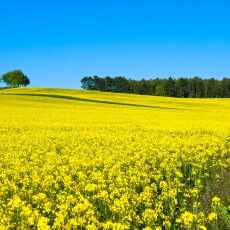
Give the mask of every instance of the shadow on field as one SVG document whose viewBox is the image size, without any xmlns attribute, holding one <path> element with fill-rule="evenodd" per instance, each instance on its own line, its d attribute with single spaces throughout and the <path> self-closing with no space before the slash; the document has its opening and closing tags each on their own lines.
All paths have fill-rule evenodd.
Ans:
<svg viewBox="0 0 230 230">
<path fill-rule="evenodd" d="M 0 87 L 0 90 L 4 90 L 9 89 L 9 87 Z"/>
<path fill-rule="evenodd" d="M 144 105 L 138 104 L 134 104 L 118 102 L 106 101 L 102 100 L 88 99 L 76 97 L 62 95 L 48 94 L 30 94 L 26 93 L 28 94 L 2 94 L 4 95 L 11 96 L 9 95 L 18 96 L 30 96 L 43 97 L 54 98 L 70 100 L 81 101 L 89 102 L 94 103 L 110 104 L 115 105 L 125 106 L 136 107 L 161 109 L 172 110 L 191 110 L 193 109 L 181 108 L 164 107 L 158 106 Z"/>
</svg>

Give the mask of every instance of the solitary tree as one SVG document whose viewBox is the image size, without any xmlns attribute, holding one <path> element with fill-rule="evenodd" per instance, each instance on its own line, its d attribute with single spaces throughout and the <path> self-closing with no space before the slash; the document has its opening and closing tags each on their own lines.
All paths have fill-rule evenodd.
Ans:
<svg viewBox="0 0 230 230">
<path fill-rule="evenodd" d="M 7 86 L 11 87 L 15 87 L 28 86 L 30 83 L 30 81 L 28 77 L 20 70 L 14 70 L 16 71 L 11 71 L 6 73 L 2 76 L 2 80 Z"/>
</svg>

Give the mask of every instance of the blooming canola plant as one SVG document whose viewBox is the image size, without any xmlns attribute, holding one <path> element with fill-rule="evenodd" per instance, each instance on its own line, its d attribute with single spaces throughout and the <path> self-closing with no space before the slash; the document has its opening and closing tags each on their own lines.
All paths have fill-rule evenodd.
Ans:
<svg viewBox="0 0 230 230">
<path fill-rule="evenodd" d="M 218 183 L 228 179 L 230 162 L 229 158 L 230 140 L 230 99 L 190 99 L 144 96 L 83 91 L 76 90 L 22 88 L 0 90 L 0 140 L 0 229 L 129 229 L 204 229 L 218 225 L 218 211 L 225 197 L 218 187 Z"/>
</svg>

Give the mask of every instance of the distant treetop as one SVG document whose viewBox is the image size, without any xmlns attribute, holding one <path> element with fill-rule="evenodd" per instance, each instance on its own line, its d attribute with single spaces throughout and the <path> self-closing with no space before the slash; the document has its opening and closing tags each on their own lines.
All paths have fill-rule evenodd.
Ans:
<svg viewBox="0 0 230 230">
<path fill-rule="evenodd" d="M 16 71 L 11 71 L 6 73 L 2 75 L 1 80 L 2 81 L 9 87 L 17 87 L 28 86 L 30 83 L 30 81 L 28 77 L 20 70 L 14 70 Z"/>
<path fill-rule="evenodd" d="M 213 78 L 207 79 L 203 79 L 199 77 L 185 78 L 158 78 L 146 80 L 145 79 L 139 80 L 134 80 L 119 76 L 114 78 L 110 77 L 89 76 L 81 79 L 82 88 L 89 90 L 96 90 L 110 92 L 118 92 L 138 94 L 146 95 L 165 96 L 179 97 L 188 98 L 188 97 L 195 98 L 219 98 L 230 97 L 230 78 L 225 78 L 221 80 L 217 80 Z"/>
</svg>

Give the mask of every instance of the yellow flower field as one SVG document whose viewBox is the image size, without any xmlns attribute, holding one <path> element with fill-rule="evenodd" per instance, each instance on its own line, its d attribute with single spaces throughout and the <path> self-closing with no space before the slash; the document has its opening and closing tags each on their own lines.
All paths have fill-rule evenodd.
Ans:
<svg viewBox="0 0 230 230">
<path fill-rule="evenodd" d="M 0 90 L 0 193 L 0 229 L 112 229 L 116 230 L 131 229 L 218 229 L 219 218 L 217 209 L 229 195 L 229 183 L 224 183 L 225 187 L 217 189 L 220 181 L 227 181 L 230 170 L 230 99 L 190 99 L 174 98 L 78 91 L 76 90 L 22 88 L 20 89 Z"/>
</svg>

